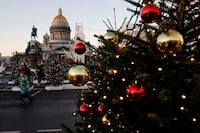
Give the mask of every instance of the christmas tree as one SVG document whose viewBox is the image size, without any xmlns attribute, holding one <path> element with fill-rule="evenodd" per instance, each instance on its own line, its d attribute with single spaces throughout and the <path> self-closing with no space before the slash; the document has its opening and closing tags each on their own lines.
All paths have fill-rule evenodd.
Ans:
<svg viewBox="0 0 200 133">
<path fill-rule="evenodd" d="M 97 36 L 102 44 L 99 48 L 94 48 L 94 53 L 91 57 L 94 63 L 86 65 L 90 73 L 90 80 L 92 83 L 88 89 L 81 94 L 78 103 L 78 114 L 83 118 L 74 125 L 77 127 L 77 132 L 84 133 L 107 133 L 111 132 L 118 133 L 150 133 L 154 132 L 165 133 L 199 133 L 200 131 L 200 57 L 199 37 L 200 33 L 200 2 L 197 0 L 187 1 L 189 0 L 159 0 L 155 1 L 139 0 L 137 1 L 125 0 L 132 7 L 127 9 L 133 14 L 129 20 L 125 19 L 122 25 L 119 29 L 114 29 L 108 25 L 108 30 L 106 34 L 102 36 Z"/>
<path fill-rule="evenodd" d="M 45 64 L 45 70 L 47 82 L 49 86 L 59 86 L 63 84 L 63 81 L 65 77 L 66 69 L 64 59 L 62 60 L 59 58 L 54 54 L 52 54 L 47 60 Z"/>
<path fill-rule="evenodd" d="M 17 53 L 10 58 L 10 62 L 12 70 L 12 72 L 10 76 L 10 80 L 13 80 L 16 86 L 17 85 L 18 85 L 19 72 L 20 66 L 22 63 L 25 63 L 27 66 L 28 62 L 28 57 L 26 55 L 20 54 L 16 52 Z M 32 75 L 30 75 L 31 77 L 32 80 Z"/>
</svg>

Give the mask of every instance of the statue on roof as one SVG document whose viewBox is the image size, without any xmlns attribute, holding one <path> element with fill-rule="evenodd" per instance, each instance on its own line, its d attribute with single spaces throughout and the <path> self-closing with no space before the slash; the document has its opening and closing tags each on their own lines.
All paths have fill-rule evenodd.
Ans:
<svg viewBox="0 0 200 133">
<path fill-rule="evenodd" d="M 33 36 L 34 38 L 34 40 L 37 36 L 37 28 L 33 25 L 32 31 L 31 34 L 31 40 L 32 38 Z"/>
</svg>

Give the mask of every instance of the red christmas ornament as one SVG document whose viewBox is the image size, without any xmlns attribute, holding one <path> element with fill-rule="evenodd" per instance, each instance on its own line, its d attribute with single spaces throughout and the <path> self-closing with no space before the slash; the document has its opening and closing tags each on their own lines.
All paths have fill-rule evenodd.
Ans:
<svg viewBox="0 0 200 133">
<path fill-rule="evenodd" d="M 77 43 L 74 48 L 75 52 L 78 54 L 84 54 L 86 50 L 85 44 L 84 44 L 80 42 L 81 43 Z"/>
<path fill-rule="evenodd" d="M 149 4 L 145 6 L 141 9 L 140 15 L 142 19 L 145 23 L 151 23 L 158 20 L 160 16 L 160 9 L 154 4 Z"/>
<path fill-rule="evenodd" d="M 98 65 L 98 67 L 102 67 L 103 66 L 100 62 Z"/>
<path fill-rule="evenodd" d="M 83 103 L 80 107 L 80 113 L 83 115 L 85 115 L 89 113 L 89 105 L 85 103 Z"/>
<path fill-rule="evenodd" d="M 100 113 L 103 109 L 103 106 L 101 105 L 98 106 L 98 110 Z"/>
<path fill-rule="evenodd" d="M 127 95 L 130 99 L 128 100 L 132 101 L 139 100 L 143 97 L 145 96 L 145 91 L 142 85 L 140 88 L 137 88 L 139 87 L 134 84 L 131 85 L 130 84 L 126 90 Z"/>
</svg>

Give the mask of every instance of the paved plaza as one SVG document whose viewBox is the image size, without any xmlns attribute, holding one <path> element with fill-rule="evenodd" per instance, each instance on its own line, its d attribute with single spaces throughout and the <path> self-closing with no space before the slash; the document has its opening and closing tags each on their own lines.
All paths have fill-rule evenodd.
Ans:
<svg viewBox="0 0 200 133">
<path fill-rule="evenodd" d="M 31 92 L 34 99 L 33 104 L 21 105 L 20 96 L 20 92 L 6 91 L 1 91 L 0 94 L 0 133 L 42 133 L 46 132 L 50 133 L 61 133 L 65 132 L 61 125 L 63 123 L 70 128 L 74 129 L 73 125 L 75 121 L 80 118 L 77 115 L 76 117 L 71 114 L 76 111 L 77 111 L 77 107 L 76 102 L 77 104 L 78 97 L 81 92 L 80 88 L 73 90 L 63 90 L 57 91 L 35 90 Z"/>
</svg>

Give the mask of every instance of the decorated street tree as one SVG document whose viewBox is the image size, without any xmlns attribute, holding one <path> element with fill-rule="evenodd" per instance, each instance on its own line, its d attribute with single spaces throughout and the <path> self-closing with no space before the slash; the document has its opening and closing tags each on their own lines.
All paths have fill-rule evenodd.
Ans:
<svg viewBox="0 0 200 133">
<path fill-rule="evenodd" d="M 45 70 L 47 82 L 49 86 L 53 86 L 55 88 L 57 86 L 61 86 L 63 84 L 64 78 L 66 72 L 66 68 L 62 61 L 60 61 L 58 57 L 56 55 L 52 54 L 47 60 L 45 64 Z"/>
<path fill-rule="evenodd" d="M 92 83 L 80 96 L 78 103 L 78 110 L 77 112 L 82 119 L 75 124 L 76 132 L 85 133 L 151 133 L 155 132 L 164 133 L 199 133 L 200 131 L 200 57 L 199 37 L 200 31 L 200 2 L 197 0 L 164 0 L 160 1 L 140 0 L 136 1 L 124 0 L 133 6 L 128 9 L 133 14 L 128 21 L 125 20 L 119 29 L 112 29 L 110 25 L 106 34 L 102 36 L 96 36 L 103 45 L 98 48 L 94 48 L 94 56 L 91 56 L 93 63 L 87 65 L 90 75 L 90 80 Z"/>
<path fill-rule="evenodd" d="M 20 54 L 16 52 L 17 53 L 10 58 L 10 62 L 12 70 L 12 72 L 10 76 L 10 80 L 14 81 L 17 86 L 18 84 L 18 79 L 20 66 L 23 62 L 24 63 L 29 66 L 31 65 L 28 63 L 28 56 L 24 55 L 25 54 Z M 32 75 L 30 75 L 31 77 L 32 80 Z"/>
</svg>

